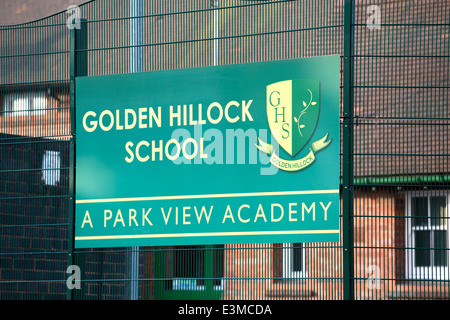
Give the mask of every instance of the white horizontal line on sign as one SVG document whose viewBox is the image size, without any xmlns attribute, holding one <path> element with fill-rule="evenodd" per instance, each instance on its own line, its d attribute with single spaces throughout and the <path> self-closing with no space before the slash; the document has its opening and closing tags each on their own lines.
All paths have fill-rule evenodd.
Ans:
<svg viewBox="0 0 450 320">
<path fill-rule="evenodd" d="M 217 236 L 232 236 L 255 235 L 282 235 L 291 234 L 289 235 L 298 234 L 338 234 L 340 230 L 299 230 L 277 231 L 253 231 L 231 232 L 216 232 L 194 233 L 182 233 L 160 234 L 149 234 L 127 235 L 115 235 L 93 236 L 83 236 L 75 237 L 75 240 L 99 240 L 126 239 L 153 238 L 181 237 L 194 237 Z"/>
<path fill-rule="evenodd" d="M 287 195 L 298 195 L 321 194 L 332 194 L 339 193 L 339 189 L 333 189 L 329 190 L 321 190 L 299 191 L 291 191 L 269 192 L 243 193 L 214 194 L 192 195 L 166 196 L 144 197 L 120 198 L 100 199 L 96 199 L 76 200 L 76 204 L 89 203 L 95 203 L 118 202 L 145 201 L 167 200 L 190 199 L 215 198 L 248 197 L 264 196 Z"/>
</svg>

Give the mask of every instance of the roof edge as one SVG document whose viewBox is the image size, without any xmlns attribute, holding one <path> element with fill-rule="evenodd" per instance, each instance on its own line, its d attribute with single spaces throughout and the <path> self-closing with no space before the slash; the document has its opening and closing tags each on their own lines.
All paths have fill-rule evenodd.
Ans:
<svg viewBox="0 0 450 320">
<path fill-rule="evenodd" d="M 16 24 L 2 25 L 0 25 L 0 28 L 4 28 L 13 27 L 23 26 L 41 21 L 65 12 L 67 10 L 61 10 L 61 11 L 54 13 L 44 17 L 29 21 Z M 89 3 L 96 1 L 97 0 L 87 0 L 87 1 L 79 5 L 79 6 L 83 6 Z"/>
</svg>

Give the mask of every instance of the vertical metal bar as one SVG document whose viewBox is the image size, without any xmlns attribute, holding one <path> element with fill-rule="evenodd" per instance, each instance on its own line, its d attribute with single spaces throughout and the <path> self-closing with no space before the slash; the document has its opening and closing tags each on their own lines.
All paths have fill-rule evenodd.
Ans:
<svg viewBox="0 0 450 320">
<path fill-rule="evenodd" d="M 69 154 L 70 158 L 69 179 L 69 214 L 68 237 L 68 266 L 74 265 L 74 223 L 75 219 L 74 218 L 75 206 L 74 202 L 75 186 L 75 180 L 74 176 L 75 174 L 74 169 L 75 165 L 74 161 L 75 151 L 75 145 L 74 138 L 70 138 L 70 145 Z M 72 301 L 73 297 L 73 290 L 68 287 L 67 290 L 67 299 Z M 71 88 L 70 101 L 71 106 L 72 104 L 72 90 Z"/>
<path fill-rule="evenodd" d="M 143 32 L 142 15 L 143 17 L 143 4 L 142 0 L 130 0 L 130 25 L 130 32 L 129 36 L 130 40 L 130 72 L 142 72 L 143 68 L 143 50 L 142 46 Z M 126 296 L 128 300 L 137 300 L 139 297 L 139 285 L 138 281 L 139 275 L 139 247 L 130 247 L 127 251 L 126 272 L 128 281 L 127 284 Z"/>
<path fill-rule="evenodd" d="M 81 268 L 83 263 L 79 258 L 75 256 L 74 243 L 75 206 L 75 187 L 76 183 L 75 174 L 76 166 L 75 162 L 76 146 L 76 127 L 75 110 L 76 106 L 75 95 L 75 79 L 79 76 L 87 76 L 87 52 L 77 52 L 77 50 L 87 49 L 87 24 L 85 19 L 80 19 L 80 29 L 74 28 L 70 30 L 70 82 L 69 86 L 70 90 L 70 113 L 71 133 L 69 157 L 70 157 L 69 178 L 69 213 L 68 236 L 68 266 L 76 264 Z M 67 299 L 72 299 L 76 298 L 74 294 L 76 289 L 68 289 L 67 294 Z M 83 281 L 81 281 L 81 295 L 83 292 Z"/>
<path fill-rule="evenodd" d="M 343 288 L 345 300 L 354 300 L 354 272 L 353 231 L 353 135 L 353 101 L 352 96 L 353 92 L 352 85 L 352 57 L 353 39 L 352 35 L 353 9 L 352 0 L 345 0 L 344 15 L 344 45 L 343 78 L 343 179 L 343 194 L 342 192 L 343 203 Z"/>
<path fill-rule="evenodd" d="M 130 72 L 143 72 L 143 46 L 142 48 L 143 40 L 143 4 L 142 0 L 130 0 L 130 19 L 130 58 Z"/>
<path fill-rule="evenodd" d="M 73 255 L 74 249 L 74 242 L 75 200 L 74 201 L 75 193 L 75 144 L 74 140 L 75 134 L 75 67 L 76 63 L 75 54 L 76 29 L 70 29 L 70 82 L 69 86 L 70 108 L 71 133 L 69 157 L 70 161 L 69 176 L 69 213 L 68 236 L 68 266 L 74 265 L 74 259 Z M 73 289 L 67 288 L 67 299 L 73 299 Z"/>
<path fill-rule="evenodd" d="M 219 249 L 216 248 L 212 245 L 206 245 L 203 250 L 204 250 L 204 274 L 205 282 L 204 280 L 205 288 L 205 299 L 211 299 L 214 295 L 214 271 L 217 267 L 214 263 L 214 251 Z"/>
<path fill-rule="evenodd" d="M 213 8 L 216 8 L 213 10 L 214 16 L 214 30 L 213 35 L 214 39 L 213 46 L 213 65 L 216 66 L 218 65 L 218 18 L 218 0 L 214 0 L 211 4 L 212 4 Z"/>
</svg>

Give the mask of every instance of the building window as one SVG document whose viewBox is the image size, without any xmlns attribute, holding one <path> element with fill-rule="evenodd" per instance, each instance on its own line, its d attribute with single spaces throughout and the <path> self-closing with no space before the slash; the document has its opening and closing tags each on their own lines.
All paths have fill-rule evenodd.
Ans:
<svg viewBox="0 0 450 320">
<path fill-rule="evenodd" d="M 210 248 L 205 246 L 195 245 L 189 245 L 187 246 L 175 246 L 166 252 L 165 257 L 165 276 L 172 279 L 166 281 L 166 290 L 195 291 L 205 291 L 205 278 L 213 278 L 212 283 L 212 291 L 223 291 L 224 263 L 224 245 L 215 245 Z"/>
<path fill-rule="evenodd" d="M 449 244 L 448 221 L 449 193 L 440 191 L 428 192 L 416 192 L 408 195 L 406 208 L 407 212 L 406 235 L 407 256 L 406 263 L 406 274 L 409 279 L 434 280 L 449 279 L 448 271 L 449 259 Z"/>
<path fill-rule="evenodd" d="M 43 155 L 42 166 L 42 179 L 46 185 L 52 186 L 56 186 L 60 181 L 60 152 L 46 150 Z"/>
<path fill-rule="evenodd" d="M 3 109 L 5 112 L 4 114 L 8 116 L 38 115 L 44 114 L 47 107 L 47 101 L 45 92 L 22 92 L 18 93 L 12 93 L 5 95 L 4 100 L 4 104 Z"/>
<path fill-rule="evenodd" d="M 283 278 L 302 278 L 306 277 L 305 260 L 305 249 L 304 244 L 300 243 L 283 243 L 283 258 L 282 262 L 283 266 Z"/>
</svg>

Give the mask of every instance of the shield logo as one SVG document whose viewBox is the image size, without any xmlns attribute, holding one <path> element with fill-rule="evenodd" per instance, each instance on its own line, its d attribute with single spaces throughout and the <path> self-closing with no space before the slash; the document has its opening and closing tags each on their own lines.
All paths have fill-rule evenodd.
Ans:
<svg viewBox="0 0 450 320">
<path fill-rule="evenodd" d="M 273 135 L 283 150 L 293 158 L 308 142 L 311 138 L 314 132 L 318 122 L 320 110 L 320 86 L 318 80 L 306 79 L 296 79 L 277 82 L 267 86 L 266 97 L 266 110 L 269 126 Z"/>
</svg>

